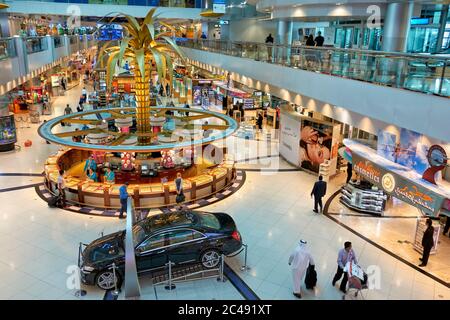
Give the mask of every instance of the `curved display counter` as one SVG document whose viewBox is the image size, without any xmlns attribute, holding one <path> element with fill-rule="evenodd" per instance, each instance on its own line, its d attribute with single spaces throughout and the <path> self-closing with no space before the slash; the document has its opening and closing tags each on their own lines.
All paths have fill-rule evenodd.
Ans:
<svg viewBox="0 0 450 320">
<path fill-rule="evenodd" d="M 45 167 L 46 186 L 51 191 L 57 190 L 57 183 L 58 173 L 61 168 L 67 172 L 65 182 L 67 200 L 95 207 L 116 208 L 120 207 L 119 194 L 119 188 L 122 184 L 112 184 L 100 182 L 94 182 L 88 181 L 80 175 L 72 174 L 74 168 L 83 166 L 84 162 L 90 155 L 89 151 L 74 149 L 67 149 L 58 152 L 56 155 L 48 158 Z M 187 201 L 203 198 L 208 196 L 222 189 L 232 183 L 236 175 L 234 167 L 231 165 L 222 164 L 210 167 L 193 165 L 190 169 L 182 172 L 183 180 L 183 189 Z M 135 183 L 131 181 L 128 187 L 128 193 L 133 197 L 136 208 L 153 208 L 174 205 L 176 196 L 176 187 L 173 179 L 166 182 L 161 182 L 143 183 L 140 180 Z"/>
</svg>

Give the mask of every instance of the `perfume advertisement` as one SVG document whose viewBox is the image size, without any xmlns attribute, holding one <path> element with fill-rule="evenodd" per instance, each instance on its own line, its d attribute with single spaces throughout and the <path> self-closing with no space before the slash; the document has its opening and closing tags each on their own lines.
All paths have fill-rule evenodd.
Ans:
<svg viewBox="0 0 450 320">
<path fill-rule="evenodd" d="M 305 169 L 315 172 L 319 172 L 319 168 L 320 164 L 332 158 L 333 134 L 333 124 L 317 122 L 312 119 L 310 120 L 303 119 L 302 121 L 300 134 L 301 138 L 299 143 L 300 147 L 300 166 Z M 337 158 L 337 146 L 333 156 Z"/>
</svg>

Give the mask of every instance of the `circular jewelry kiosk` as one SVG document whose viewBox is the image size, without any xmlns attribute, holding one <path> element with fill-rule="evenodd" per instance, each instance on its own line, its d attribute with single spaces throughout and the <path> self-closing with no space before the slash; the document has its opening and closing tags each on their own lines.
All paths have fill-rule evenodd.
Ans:
<svg viewBox="0 0 450 320">
<path fill-rule="evenodd" d="M 183 176 L 183 190 L 187 201 L 196 200 L 210 196 L 232 184 L 236 177 L 235 163 L 226 160 L 226 148 L 220 148 L 211 143 L 222 140 L 234 133 L 238 127 L 237 122 L 226 115 L 206 110 L 190 109 L 187 117 L 185 108 L 171 107 L 151 107 L 151 131 L 146 133 L 136 133 L 135 108 L 112 108 L 81 112 L 54 118 L 41 125 L 38 130 L 40 136 L 47 141 L 63 146 L 57 154 L 48 158 L 45 165 L 45 186 L 51 192 L 57 189 L 57 178 L 61 169 L 65 171 L 66 199 L 71 202 L 86 206 L 106 208 L 120 208 L 119 187 L 129 181 L 128 192 L 133 198 L 136 209 L 147 209 L 173 206 L 176 202 L 176 190 L 175 179 L 178 173 Z M 96 182 L 86 176 L 86 161 L 91 156 L 95 163 Z M 104 176 L 107 168 L 111 169 L 115 176 L 115 182 L 108 182 Z M 88 126 L 74 131 L 68 124 Z M 139 143 L 140 136 L 145 136 L 147 143 Z M 65 122 L 64 132 L 58 125 Z"/>
</svg>

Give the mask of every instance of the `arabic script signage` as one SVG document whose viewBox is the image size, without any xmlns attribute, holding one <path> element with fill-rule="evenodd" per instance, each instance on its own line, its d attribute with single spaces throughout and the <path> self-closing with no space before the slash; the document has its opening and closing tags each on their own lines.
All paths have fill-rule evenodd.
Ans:
<svg viewBox="0 0 450 320">
<path fill-rule="evenodd" d="M 352 152 L 352 158 L 354 171 L 360 175 L 364 179 L 372 183 L 383 190 L 388 194 L 429 213 L 432 213 L 437 216 L 445 199 L 440 195 L 433 192 L 422 186 L 404 178 L 394 172 L 377 165 L 373 162 L 362 157 L 354 152 Z"/>
</svg>

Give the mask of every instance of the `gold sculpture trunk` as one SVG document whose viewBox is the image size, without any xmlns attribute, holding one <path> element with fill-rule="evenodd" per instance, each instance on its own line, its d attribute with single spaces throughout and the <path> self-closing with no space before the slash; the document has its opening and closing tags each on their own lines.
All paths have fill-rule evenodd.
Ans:
<svg viewBox="0 0 450 320">
<path fill-rule="evenodd" d="M 141 73 L 138 67 L 135 68 L 135 94 L 137 106 L 136 107 L 136 112 L 137 132 L 140 134 L 147 133 L 151 133 L 150 116 L 150 112 L 152 100 L 150 97 L 150 67 L 148 63 L 146 63 L 145 68 L 145 74 L 142 78 Z M 151 136 L 138 136 L 138 145 L 147 145 L 151 143 Z"/>
</svg>

